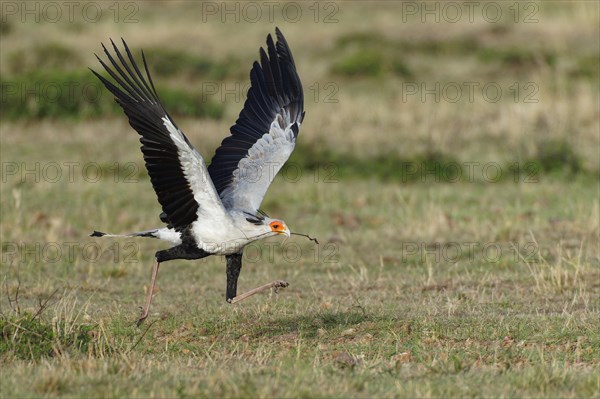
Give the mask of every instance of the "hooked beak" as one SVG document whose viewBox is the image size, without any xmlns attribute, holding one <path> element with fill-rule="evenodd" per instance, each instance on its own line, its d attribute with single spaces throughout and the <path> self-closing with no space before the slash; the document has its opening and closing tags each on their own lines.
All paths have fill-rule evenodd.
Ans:
<svg viewBox="0 0 600 399">
<path fill-rule="evenodd" d="M 284 244 L 291 235 L 291 233 L 288 227 L 286 225 L 285 228 L 281 230 L 276 231 L 277 234 L 284 235 L 285 237 L 283 241 Z"/>
<path fill-rule="evenodd" d="M 286 226 L 284 230 L 280 232 L 279 233 L 285 236 L 284 241 L 283 239 L 282 245 L 285 244 L 285 243 L 289 237 L 290 237 L 291 233 L 288 227 Z"/>
<path fill-rule="evenodd" d="M 288 227 L 286 226 L 284 230 L 283 231 L 279 231 L 278 233 L 286 236 L 286 239 L 290 237 L 291 233 Z"/>
</svg>

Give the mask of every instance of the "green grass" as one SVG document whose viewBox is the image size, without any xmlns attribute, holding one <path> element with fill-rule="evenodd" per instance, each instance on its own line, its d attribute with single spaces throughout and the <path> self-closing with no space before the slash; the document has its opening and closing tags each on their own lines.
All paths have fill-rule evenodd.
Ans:
<svg viewBox="0 0 600 399">
<path fill-rule="evenodd" d="M 148 323 L 140 328 L 133 325 L 148 282 L 151 254 L 162 245 L 152 240 L 137 240 L 133 264 L 124 260 L 128 242 L 97 241 L 105 255 L 90 264 L 81 251 L 75 250 L 73 258 L 53 263 L 38 262 L 24 251 L 9 256 L 11 267 L 5 266 L 4 297 L 19 298 L 20 315 L 15 314 L 4 301 L 3 361 L 13 365 L 2 377 L 2 391 L 11 395 L 79 395 L 86 391 L 99 395 L 171 396 L 176 395 L 271 396 L 359 395 L 446 396 L 468 393 L 476 396 L 529 395 L 593 396 L 598 393 L 597 375 L 600 346 L 597 297 L 600 291 L 595 228 L 588 222 L 598 214 L 596 189 L 557 179 L 535 184 L 437 184 L 414 184 L 406 187 L 343 179 L 337 183 L 316 183 L 309 176 L 296 183 L 276 182 L 277 196 L 270 196 L 265 208 L 271 215 L 284 217 L 295 231 L 306 231 L 320 239 L 320 246 L 294 238 L 303 255 L 296 261 L 288 261 L 279 245 L 261 247 L 251 249 L 239 284 L 242 291 L 279 277 L 292 284 L 278 295 L 257 297 L 234 307 L 223 302 L 224 269 L 223 259 L 169 262 L 160 269 L 158 294 Z M 71 232 L 70 242 L 93 242 L 83 237 L 92 229 L 110 227 L 121 212 L 120 231 L 152 226 L 158 212 L 148 181 L 122 186 L 107 203 L 96 194 L 115 186 L 111 180 L 65 188 L 77 195 L 65 201 L 51 184 L 15 214 L 27 215 L 27 209 L 54 208 L 55 223 L 42 216 L 38 229 L 27 236 L 27 242 L 45 241 L 48 234 Z M 480 245 L 467 252 L 468 242 L 493 243 L 503 248 L 499 257 L 483 253 Z M 6 224 L 5 239 L 11 241 L 22 235 L 17 225 Z M 443 251 L 458 243 L 465 250 L 458 261 Z M 14 335 L 15 325 L 44 334 L 44 340 L 24 330 Z M 44 307 L 31 328 L 30 317 L 49 298 L 49 305 Z M 51 333 L 56 325 L 69 326 L 70 334 Z M 30 385 L 17 384 L 26 374 L 35 382 Z M 285 205 L 296 198 L 307 199 L 293 208 Z M 17 189 L 22 192 L 36 189 L 32 183 Z M 86 217 L 87 207 L 95 209 L 96 217 Z M 119 248 L 122 256 L 114 263 L 114 248 Z M 138 206 L 131 206 L 127 198 L 138 197 Z M 123 211 L 115 211 L 114 204 L 125 203 Z M 558 195 L 567 189 L 574 197 Z M 562 243 L 554 237 L 569 234 Z"/>
<path fill-rule="evenodd" d="M 218 62 L 182 51 L 158 48 L 150 48 L 145 53 L 148 61 L 152 62 L 153 68 L 157 75 L 166 77 L 182 75 L 189 79 L 209 81 L 222 81 L 227 78 L 246 79 L 249 74 L 246 68 L 242 68 L 239 61 L 231 58 Z"/>
<path fill-rule="evenodd" d="M 201 3 L 186 3 L 186 9 L 140 2 L 139 24 L 115 23 L 108 13 L 97 23 L 25 23 L 9 18 L 0 25 L 2 91 L 0 226 L 0 391 L 4 397 L 600 397 L 600 268 L 598 94 L 597 3 L 541 3 L 537 24 L 512 24 L 508 7 L 501 23 L 423 24 L 419 18 L 400 24 L 395 3 L 340 3 L 339 24 L 314 23 L 311 4 L 303 3 L 305 19 L 295 24 L 276 20 L 288 38 L 304 84 L 307 115 L 289 168 L 276 179 L 262 206 L 269 215 L 284 219 L 293 231 L 317 236 L 320 245 L 296 235 L 285 242 L 274 238 L 247 247 L 238 291 L 242 292 L 279 278 L 291 284 L 277 294 L 266 292 L 234 306 L 225 303 L 225 263 L 222 257 L 162 264 L 149 320 L 139 328 L 134 325 L 149 285 L 153 254 L 166 245 L 150 239 L 101 240 L 87 237 L 92 230 L 128 232 L 160 226 L 158 205 L 139 151 L 139 140 L 108 94 L 95 104 L 75 95 L 67 101 L 20 101 L 13 87 L 73 82 L 98 85 L 87 66 L 99 67 L 93 55 L 107 37 L 124 37 L 135 54 L 144 47 L 162 102 L 208 162 L 245 101 L 227 91 L 247 83 L 249 67 L 272 24 L 201 23 Z M 428 82 L 496 82 L 506 91 L 501 101 L 443 101 L 402 96 L 403 82 Z M 526 96 L 525 83 L 535 83 L 537 102 L 515 101 L 510 88 L 517 83 Z M 202 99 L 202 82 L 218 83 L 220 94 Z M 504 172 L 500 179 L 490 179 L 484 172 L 490 164 Z M 63 172 L 57 180 L 47 179 L 53 164 Z M 90 180 L 90 171 L 102 175 Z"/>
<path fill-rule="evenodd" d="M 22 119 L 26 120 L 46 118 L 59 119 L 77 119 L 94 118 L 110 115 L 121 114 L 122 110 L 113 100 L 112 96 L 105 92 L 101 83 L 89 70 L 75 71 L 51 70 L 35 71 L 9 77 L 0 83 L 0 104 L 3 108 L 3 117 L 10 120 Z M 158 86 L 162 101 L 169 106 L 170 112 L 174 115 L 184 115 L 219 119 L 223 114 L 223 104 L 204 98 L 203 93 L 193 94 L 185 90 L 174 88 L 167 88 Z"/>
<path fill-rule="evenodd" d="M 18 50 L 8 55 L 8 62 L 7 69 L 12 74 L 21 74 L 34 72 L 40 70 L 40 65 L 44 65 L 45 69 L 52 69 L 69 70 L 77 68 L 82 62 L 81 58 L 74 50 L 59 43 L 46 43 L 36 45 L 32 48 L 27 50 L 23 49 Z"/>
<path fill-rule="evenodd" d="M 344 75 L 353 76 L 359 75 L 376 76 L 380 75 L 382 71 L 383 58 L 378 52 L 371 50 L 363 50 L 345 58 L 333 67 L 333 72 Z"/>
</svg>

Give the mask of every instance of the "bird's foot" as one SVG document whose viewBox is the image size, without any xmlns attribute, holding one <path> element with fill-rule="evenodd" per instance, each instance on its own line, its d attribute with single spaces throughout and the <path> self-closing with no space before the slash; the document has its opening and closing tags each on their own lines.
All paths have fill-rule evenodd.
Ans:
<svg viewBox="0 0 600 399">
<path fill-rule="evenodd" d="M 144 309 L 140 306 L 140 316 L 136 322 L 136 326 L 139 327 L 144 321 L 148 316 L 148 311 Z"/>
<path fill-rule="evenodd" d="M 278 293 L 280 288 L 287 288 L 289 285 L 289 283 L 285 281 L 281 280 L 277 281 L 275 281 L 271 283 L 275 293 Z"/>
</svg>

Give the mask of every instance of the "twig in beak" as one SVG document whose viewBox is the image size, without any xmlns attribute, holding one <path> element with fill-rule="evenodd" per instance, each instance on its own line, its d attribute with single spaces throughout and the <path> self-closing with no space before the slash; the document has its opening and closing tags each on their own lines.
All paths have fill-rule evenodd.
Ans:
<svg viewBox="0 0 600 399">
<path fill-rule="evenodd" d="M 292 232 L 289 234 L 303 236 L 308 238 L 310 241 L 314 241 L 317 245 L 319 244 L 318 240 L 315 238 L 310 237 L 308 234 L 296 233 Z"/>
</svg>

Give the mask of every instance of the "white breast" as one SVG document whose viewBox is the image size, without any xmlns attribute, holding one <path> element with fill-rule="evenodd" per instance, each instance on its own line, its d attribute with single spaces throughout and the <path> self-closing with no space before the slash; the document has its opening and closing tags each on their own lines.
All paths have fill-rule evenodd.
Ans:
<svg viewBox="0 0 600 399">
<path fill-rule="evenodd" d="M 201 220 L 195 221 L 191 226 L 191 232 L 199 247 L 205 251 L 215 254 L 224 255 L 234 254 L 240 252 L 243 247 L 256 239 L 250 238 L 242 231 L 235 226 L 231 218 L 225 218 L 219 225 L 215 225 L 209 222 Z"/>
</svg>

